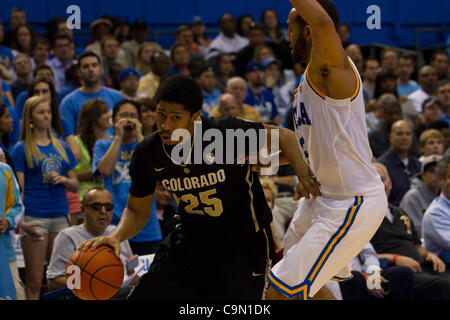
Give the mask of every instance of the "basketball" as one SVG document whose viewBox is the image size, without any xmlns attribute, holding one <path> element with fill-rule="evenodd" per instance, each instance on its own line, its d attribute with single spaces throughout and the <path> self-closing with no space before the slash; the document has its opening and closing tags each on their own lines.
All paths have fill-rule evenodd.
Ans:
<svg viewBox="0 0 450 320">
<path fill-rule="evenodd" d="M 83 300 L 107 300 L 116 294 L 122 285 L 124 274 L 124 268 L 121 260 L 116 257 L 112 249 L 102 244 L 93 251 L 89 249 L 85 251 L 75 251 L 71 256 L 66 266 L 66 278 L 73 276 L 73 268 L 68 268 L 73 265 L 79 267 L 79 280 L 78 284 L 71 288 L 72 292 L 79 298 Z"/>
</svg>

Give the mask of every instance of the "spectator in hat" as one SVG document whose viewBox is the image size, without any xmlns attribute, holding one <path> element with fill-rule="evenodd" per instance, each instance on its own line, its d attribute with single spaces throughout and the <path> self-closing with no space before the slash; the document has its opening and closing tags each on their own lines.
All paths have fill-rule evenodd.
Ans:
<svg viewBox="0 0 450 320">
<path fill-rule="evenodd" d="M 425 212 L 422 224 L 422 232 L 424 240 L 424 247 L 429 251 L 443 258 L 447 265 L 447 267 L 450 263 L 450 197 L 450 155 L 445 155 L 438 163 L 436 167 L 436 175 L 438 176 L 441 192 L 438 197 L 434 199 Z"/>
<path fill-rule="evenodd" d="M 120 84 L 121 88 L 120 92 L 121 92 L 124 99 L 133 100 L 140 98 L 145 97 L 145 94 L 140 93 L 137 91 L 139 83 L 139 79 L 141 78 L 141 73 L 135 69 L 131 68 L 128 68 L 123 70 L 120 74 Z"/>
<path fill-rule="evenodd" d="M 438 176 L 435 171 L 436 166 L 438 162 L 443 156 L 432 155 L 422 158 L 421 163 L 421 173 L 414 177 L 411 183 L 411 188 L 405 195 L 400 203 L 400 207 L 407 212 L 409 217 L 412 221 L 416 231 L 420 238 L 422 235 L 422 222 L 425 212 L 435 197 L 439 195 L 440 187 Z"/>
<path fill-rule="evenodd" d="M 281 117 L 283 118 L 288 109 L 292 105 L 293 99 L 290 88 L 286 84 L 284 80 L 284 76 L 281 71 L 281 62 L 274 58 L 270 57 L 261 62 L 264 69 L 265 88 L 273 93 L 277 107 Z"/>
<path fill-rule="evenodd" d="M 277 106 L 275 102 L 275 98 L 272 92 L 264 87 L 264 69 L 262 64 L 256 61 L 251 61 L 246 67 L 245 72 L 248 83 L 247 97 L 244 102 L 254 107 L 259 113 L 265 123 L 273 123 L 277 125 L 281 124 L 282 119 L 279 113 Z"/>
<path fill-rule="evenodd" d="M 126 41 L 122 43 L 121 48 L 125 51 L 126 55 L 126 60 L 125 67 L 135 67 L 136 65 L 139 48 L 141 43 L 147 41 L 149 31 L 147 27 L 147 23 L 143 20 L 139 19 L 132 24 L 130 31 L 131 35 L 131 40 Z"/>
<path fill-rule="evenodd" d="M 441 119 L 443 114 L 442 109 L 442 103 L 438 100 L 431 97 L 424 100 L 422 104 L 422 109 L 421 120 L 419 124 L 415 128 L 414 132 L 418 140 L 423 132 L 429 128 L 432 122 L 436 121 Z"/>
<path fill-rule="evenodd" d="M 101 41 L 105 36 L 110 35 L 113 28 L 113 26 L 112 22 L 108 19 L 104 18 L 101 18 L 96 20 L 90 24 L 90 28 L 93 36 L 94 42 L 89 44 L 86 48 L 85 51 L 91 51 L 95 53 L 100 56 L 101 56 Z"/>
<path fill-rule="evenodd" d="M 160 82 L 167 78 L 169 74 L 169 69 L 170 61 L 168 56 L 163 52 L 159 52 L 157 51 L 152 53 L 151 60 L 151 71 L 139 79 L 138 92 L 143 94 L 152 99 L 156 91 L 159 86 Z"/>
<path fill-rule="evenodd" d="M 191 75 L 196 79 L 202 90 L 203 96 L 203 100 L 202 115 L 208 116 L 211 112 L 214 107 L 218 105 L 220 94 L 221 96 L 220 90 L 216 88 L 216 80 L 214 72 L 212 67 L 205 66 L 198 68 L 200 69 Z"/>
</svg>

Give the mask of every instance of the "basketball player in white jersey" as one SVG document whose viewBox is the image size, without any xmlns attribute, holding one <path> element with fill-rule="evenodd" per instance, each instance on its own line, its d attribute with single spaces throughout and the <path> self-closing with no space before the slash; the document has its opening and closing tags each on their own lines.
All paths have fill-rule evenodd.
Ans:
<svg viewBox="0 0 450 320">
<path fill-rule="evenodd" d="M 295 214 L 285 237 L 285 254 L 282 260 L 273 267 L 268 276 L 269 286 L 266 292 L 266 299 L 333 299 L 332 293 L 323 286 L 330 280 L 344 280 L 351 277 L 350 262 L 370 240 L 380 225 L 387 211 L 387 201 L 382 182 L 375 168 L 371 163 L 372 154 L 367 135 L 361 79 L 355 66 L 345 53 L 336 31 L 339 18 L 334 4 L 329 0 L 290 0 L 294 7 L 289 14 L 287 40 L 297 61 L 307 63 L 307 67 L 296 93 L 293 112 L 295 130 L 303 156 L 320 183 L 321 196 L 306 200 Z"/>
</svg>

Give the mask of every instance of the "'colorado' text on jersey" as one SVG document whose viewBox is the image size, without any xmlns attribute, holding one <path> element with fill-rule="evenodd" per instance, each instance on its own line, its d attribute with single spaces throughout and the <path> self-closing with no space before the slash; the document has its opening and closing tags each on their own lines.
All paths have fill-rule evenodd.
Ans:
<svg viewBox="0 0 450 320">
<path fill-rule="evenodd" d="M 136 197 L 142 197 L 153 194 L 157 180 L 172 193 L 178 205 L 178 213 L 181 217 L 182 227 L 183 232 L 188 234 L 192 237 L 214 240 L 233 241 L 247 237 L 269 226 L 272 216 L 268 206 L 257 174 L 251 171 L 250 165 L 200 164 L 179 165 L 174 163 L 170 157 L 172 147 L 168 146 L 163 147 L 163 143 L 158 133 L 155 132 L 143 140 L 136 148 L 130 166 L 130 175 L 132 179 L 130 194 Z M 220 130 L 225 138 L 226 129 L 264 129 L 262 124 L 229 117 L 209 118 L 201 117 L 203 130 L 214 128 Z M 224 158 L 226 159 L 226 144 L 224 140 Z M 210 142 L 202 142 L 204 147 Z M 192 156 L 196 150 L 191 150 Z M 250 148 L 246 147 L 247 153 Z"/>
<path fill-rule="evenodd" d="M 369 196 L 384 193 L 384 188 L 380 178 L 371 162 L 372 154 L 368 140 L 365 116 L 365 110 L 362 91 L 362 82 L 358 72 L 350 58 L 348 58 L 357 79 L 357 87 L 354 93 L 350 98 L 338 100 L 328 97 L 319 91 L 310 80 L 307 69 L 299 85 L 294 99 L 293 118 L 296 135 L 304 157 L 321 184 L 321 192 L 323 196 L 334 198 L 345 198 L 357 195 Z"/>
</svg>

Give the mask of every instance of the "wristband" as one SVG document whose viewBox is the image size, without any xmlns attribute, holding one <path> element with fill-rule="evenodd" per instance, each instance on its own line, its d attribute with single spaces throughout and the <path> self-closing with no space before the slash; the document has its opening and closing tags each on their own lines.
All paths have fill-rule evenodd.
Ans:
<svg viewBox="0 0 450 320">
<path fill-rule="evenodd" d="M 394 254 L 392 261 L 392 264 L 395 265 L 396 265 L 396 260 L 398 256 L 398 254 Z"/>
</svg>

